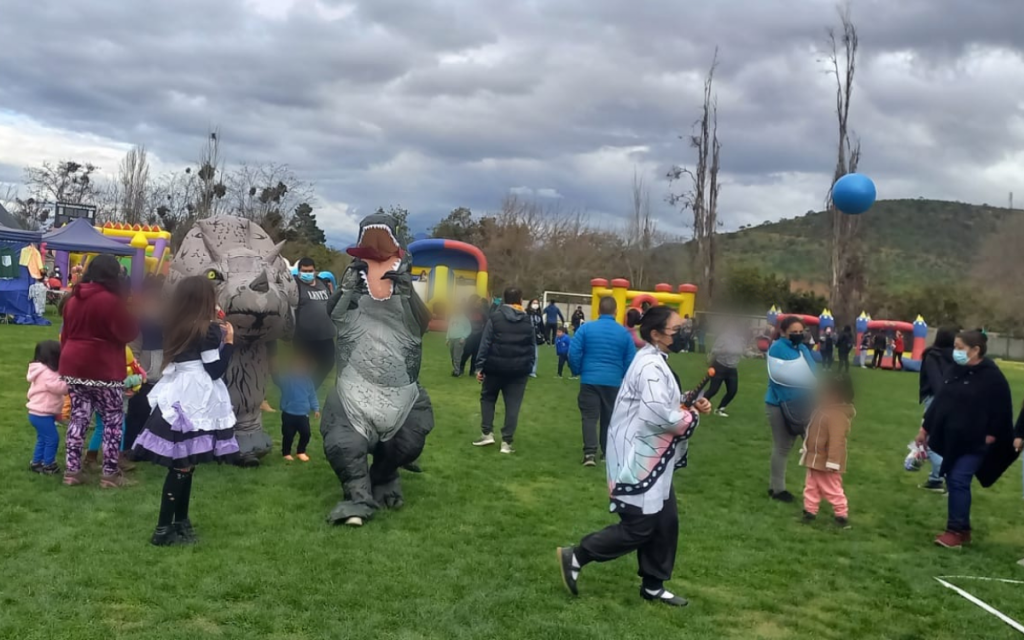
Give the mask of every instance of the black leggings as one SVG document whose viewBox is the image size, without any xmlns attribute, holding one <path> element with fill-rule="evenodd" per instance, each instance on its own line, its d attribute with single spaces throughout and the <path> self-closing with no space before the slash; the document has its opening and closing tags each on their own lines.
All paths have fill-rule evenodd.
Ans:
<svg viewBox="0 0 1024 640">
<path fill-rule="evenodd" d="M 725 409 L 735 397 L 738 391 L 738 371 L 736 368 L 726 367 L 716 361 L 713 366 L 715 370 L 715 375 L 712 379 L 708 390 L 704 397 L 710 401 L 718 392 L 724 381 L 726 388 L 726 393 L 718 408 Z"/>
<path fill-rule="evenodd" d="M 903 352 L 899 352 L 893 351 L 893 370 L 897 370 L 898 368 L 902 369 L 902 364 Z"/>
<path fill-rule="evenodd" d="M 838 362 L 837 372 L 849 372 L 850 364 L 850 355 L 847 351 L 847 353 L 840 352 Z"/>
<path fill-rule="evenodd" d="M 170 468 L 165 479 L 162 494 L 161 505 L 158 522 L 159 527 L 169 526 L 176 522 L 181 522 L 189 519 L 189 507 L 192 488 L 193 469 L 181 470 Z"/>
</svg>

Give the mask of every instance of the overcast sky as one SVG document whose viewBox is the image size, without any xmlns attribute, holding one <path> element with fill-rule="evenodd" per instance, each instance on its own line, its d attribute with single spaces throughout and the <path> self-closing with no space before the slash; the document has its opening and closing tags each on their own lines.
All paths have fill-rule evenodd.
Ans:
<svg viewBox="0 0 1024 640">
<path fill-rule="evenodd" d="M 360 0 L 139 0 L 5 0 L 0 24 L 0 182 L 19 182 L 22 167 L 50 160 L 92 161 L 110 174 L 131 144 L 147 144 L 160 170 L 193 163 L 209 126 L 220 127 L 223 153 L 229 162 L 282 162 L 316 185 L 318 218 L 335 245 L 349 242 L 359 218 L 381 205 L 400 204 L 411 210 L 413 231 L 422 231 L 460 204 L 480 213 L 495 208 L 510 191 L 590 212 L 593 220 L 611 225 L 626 214 L 634 167 L 647 178 L 663 227 L 680 226 L 683 217 L 663 202 L 669 187 L 661 177 L 672 163 L 691 164 L 695 156 L 678 138 L 698 116 L 703 78 L 717 44 L 721 51 L 717 78 L 723 181 L 719 215 L 728 228 L 820 209 L 835 160 L 834 84 L 822 59 L 826 26 L 838 23 L 833 0 Z M 876 179 L 880 197 L 923 197 L 1005 205 L 1009 191 L 1024 191 L 1024 0 L 852 0 L 852 13 L 862 39 L 850 123 L 864 145 L 861 170 Z"/>
</svg>

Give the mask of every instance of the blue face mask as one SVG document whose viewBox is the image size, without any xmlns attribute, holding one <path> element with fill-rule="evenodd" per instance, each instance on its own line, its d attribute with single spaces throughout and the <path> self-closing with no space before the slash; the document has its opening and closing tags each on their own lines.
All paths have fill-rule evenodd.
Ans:
<svg viewBox="0 0 1024 640">
<path fill-rule="evenodd" d="M 969 362 L 969 357 L 967 351 L 958 349 L 953 351 L 953 359 L 956 364 L 961 365 L 965 365 Z"/>
<path fill-rule="evenodd" d="M 315 278 L 315 273 L 306 273 L 304 272 L 299 274 L 299 277 L 301 281 L 308 284 L 313 282 Z"/>
</svg>

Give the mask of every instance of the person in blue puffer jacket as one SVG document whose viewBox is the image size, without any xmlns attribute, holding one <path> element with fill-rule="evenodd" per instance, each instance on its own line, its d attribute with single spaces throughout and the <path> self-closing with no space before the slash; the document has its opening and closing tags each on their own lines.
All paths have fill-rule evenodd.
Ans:
<svg viewBox="0 0 1024 640">
<path fill-rule="evenodd" d="M 770 464 L 770 482 L 768 492 L 771 498 L 784 502 L 793 502 L 794 496 L 786 490 L 785 480 L 788 455 L 807 423 L 799 424 L 810 415 L 807 410 L 811 403 L 816 380 L 815 375 L 816 366 L 810 350 L 804 343 L 805 326 L 797 316 L 789 316 L 780 320 L 779 338 L 772 344 L 767 355 L 769 379 L 765 401 L 767 418 L 772 433 L 773 445 Z"/>
<path fill-rule="evenodd" d="M 616 301 L 610 297 L 603 297 L 599 303 L 599 320 L 583 324 L 573 337 L 569 352 L 569 363 L 571 371 L 582 379 L 577 403 L 581 412 L 584 449 L 583 466 L 596 466 L 596 457 L 599 444 L 603 454 L 606 448 L 608 428 L 617 396 L 624 376 L 637 352 L 632 336 L 627 329 L 616 321 Z"/>
</svg>

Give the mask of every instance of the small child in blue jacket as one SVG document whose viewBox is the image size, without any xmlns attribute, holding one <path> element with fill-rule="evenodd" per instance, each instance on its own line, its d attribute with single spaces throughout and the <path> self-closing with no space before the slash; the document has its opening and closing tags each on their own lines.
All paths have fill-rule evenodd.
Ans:
<svg viewBox="0 0 1024 640">
<path fill-rule="evenodd" d="M 567 334 L 565 328 L 560 326 L 557 330 L 557 336 L 555 340 L 556 353 L 558 357 L 558 377 L 562 379 L 564 366 L 567 361 L 571 343 L 571 339 Z M 570 373 L 572 378 L 576 377 L 572 373 L 570 366 Z"/>
<path fill-rule="evenodd" d="M 283 374 L 275 372 L 272 377 L 275 384 L 279 387 L 281 394 L 280 404 L 282 427 L 282 455 L 287 462 L 295 459 L 291 454 L 292 445 L 295 435 L 299 437 L 295 458 L 307 463 L 310 459 L 306 452 L 311 436 L 309 414 L 313 413 L 316 419 L 320 418 L 319 404 L 311 374 L 313 367 L 305 356 L 295 353 L 292 358 L 288 372 Z"/>
</svg>

